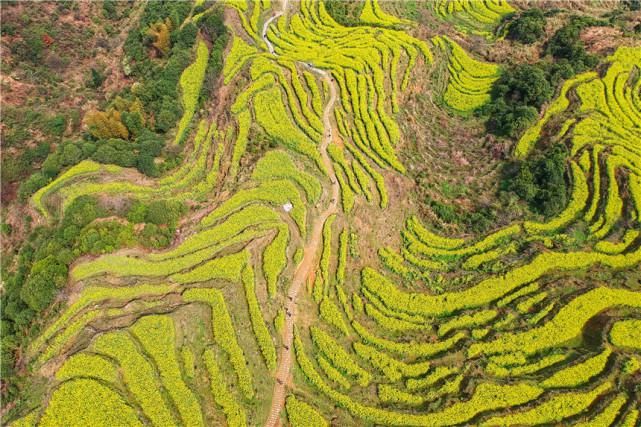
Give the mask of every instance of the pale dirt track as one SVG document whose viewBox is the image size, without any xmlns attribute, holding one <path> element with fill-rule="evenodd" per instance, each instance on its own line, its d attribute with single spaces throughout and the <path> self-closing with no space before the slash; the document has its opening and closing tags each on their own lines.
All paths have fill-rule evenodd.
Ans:
<svg viewBox="0 0 641 427">
<path fill-rule="evenodd" d="M 269 417 L 264 426 L 271 427 L 279 425 L 280 412 L 284 403 L 286 391 L 286 385 L 289 381 L 292 361 L 294 326 L 297 314 L 297 297 L 300 290 L 318 263 L 319 254 L 322 247 L 322 234 L 323 226 L 327 218 L 338 211 L 339 188 L 333 170 L 332 164 L 327 153 L 327 146 L 332 140 L 331 116 L 336 98 L 336 89 L 331 77 L 326 76 L 330 89 L 330 97 L 323 113 L 324 133 L 320 149 L 322 160 L 331 180 L 331 198 L 328 207 L 314 220 L 310 237 L 304 248 L 304 255 L 302 260 L 295 272 L 289 288 L 286 310 L 289 314 L 286 318 L 282 339 L 283 347 L 281 348 L 278 367 L 276 373 L 276 381 L 272 396 L 272 403 Z"/>
<path fill-rule="evenodd" d="M 322 241 L 323 226 L 328 217 L 338 212 L 339 188 L 327 149 L 333 138 L 332 124 L 331 119 L 337 95 L 335 84 L 328 72 L 310 67 L 319 74 L 329 83 L 330 95 L 322 116 L 324 129 L 322 142 L 319 148 L 322 160 L 330 179 L 330 202 L 326 209 L 314 219 L 310 236 L 304 247 L 304 255 L 293 276 L 288 292 L 285 309 L 287 314 L 282 337 L 282 346 L 280 352 L 278 365 L 275 376 L 276 380 L 273 391 L 269 416 L 265 423 L 265 427 L 274 427 L 280 425 L 280 414 L 284 404 L 287 391 L 287 385 L 290 380 L 292 360 L 294 330 L 297 314 L 297 296 L 311 274 L 318 264 Z M 267 24 L 264 28 L 263 36 L 266 32 Z"/>
</svg>

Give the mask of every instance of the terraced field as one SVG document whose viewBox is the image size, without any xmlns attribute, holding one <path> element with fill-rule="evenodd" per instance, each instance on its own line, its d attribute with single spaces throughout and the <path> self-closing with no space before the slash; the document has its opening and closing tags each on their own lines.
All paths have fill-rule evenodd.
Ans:
<svg viewBox="0 0 641 427">
<path fill-rule="evenodd" d="M 184 110 L 173 142 L 186 147 L 182 165 L 159 178 L 148 178 L 126 168 L 86 161 L 74 166 L 32 196 L 31 206 L 52 224 L 64 209 L 83 195 L 116 195 L 138 200 L 179 200 L 200 206 L 182 222 L 180 236 L 165 250 L 126 249 L 76 260 L 70 269 L 64 308 L 29 347 L 25 356 L 46 385 L 46 398 L 10 426 L 226 425 L 393 425 L 404 426 L 495 425 L 638 425 L 641 421 L 641 356 L 640 349 L 641 287 L 626 279 L 641 268 L 641 48 L 620 46 L 599 68 L 568 79 L 536 124 L 523 134 L 512 153 L 521 160 L 551 139 L 568 146 L 569 202 L 559 215 L 539 221 L 521 220 L 479 236 L 455 237 L 440 234 L 412 211 L 406 211 L 399 235 L 388 245 L 357 226 L 364 211 L 384 218 L 407 194 L 398 194 L 391 183 L 408 172 L 397 153 L 405 140 L 396 117 L 415 80 L 440 64 L 450 73 L 442 99 L 452 111 L 466 115 L 487 103 L 501 67 L 477 59 L 446 33 L 425 40 L 413 35 L 411 22 L 388 13 L 383 2 L 366 0 L 359 26 L 345 27 L 334 20 L 320 1 L 287 2 L 226 0 L 226 22 L 232 35 L 224 60 L 223 80 L 232 93 L 225 127 L 215 115 L 200 119 L 197 110 L 209 49 L 203 39 L 194 47 L 193 60 L 180 79 Z M 502 1 L 449 1 L 431 2 L 430 12 L 467 34 L 486 36 L 513 7 Z M 257 131 L 276 141 L 248 167 L 246 162 Z M 358 257 L 356 248 L 368 245 L 375 257 Z"/>
</svg>

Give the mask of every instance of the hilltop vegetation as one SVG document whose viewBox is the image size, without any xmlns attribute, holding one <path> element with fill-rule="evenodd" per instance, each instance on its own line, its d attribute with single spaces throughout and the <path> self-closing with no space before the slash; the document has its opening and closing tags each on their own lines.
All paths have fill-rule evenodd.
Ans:
<svg viewBox="0 0 641 427">
<path fill-rule="evenodd" d="M 39 3 L 28 10 L 20 1 L 3 4 L 3 120 L 2 400 L 2 423 L 12 426 L 139 425 L 417 425 L 637 425 L 641 420 L 639 324 L 641 312 L 641 42 L 635 2 L 542 8 L 504 0 L 438 0 L 434 2 L 198 0 L 149 2 Z"/>
</svg>

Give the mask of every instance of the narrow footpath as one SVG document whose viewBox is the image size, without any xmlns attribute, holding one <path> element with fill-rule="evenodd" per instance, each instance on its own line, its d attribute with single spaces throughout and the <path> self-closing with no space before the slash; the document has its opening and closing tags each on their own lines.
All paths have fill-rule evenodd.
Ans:
<svg viewBox="0 0 641 427">
<path fill-rule="evenodd" d="M 323 124 L 323 137 L 319 149 L 322 160 L 330 179 L 329 204 L 325 210 L 315 218 L 312 224 L 312 231 L 307 242 L 304 247 L 304 255 L 294 274 L 288 292 L 285 309 L 286 315 L 278 364 L 275 376 L 276 380 L 272 394 L 270 414 L 265 424 L 266 427 L 275 427 L 280 425 L 280 414 L 285 402 L 287 390 L 287 385 L 290 381 L 293 357 L 293 348 L 294 328 L 297 316 L 297 299 L 300 290 L 305 284 L 308 278 L 318 265 L 323 244 L 322 239 L 323 226 L 328 217 L 338 212 L 339 189 L 332 163 L 328 154 L 327 149 L 333 138 L 332 124 L 331 119 L 337 96 L 336 86 L 330 74 L 326 71 L 304 64 L 321 76 L 324 81 L 328 83 L 330 91 L 329 98 L 324 108 L 322 120 Z M 268 26 L 273 20 L 280 16 L 286 11 L 287 4 L 285 1 L 283 9 L 268 20 L 263 29 L 262 36 L 271 54 L 275 54 L 273 47 L 266 37 Z"/>
</svg>

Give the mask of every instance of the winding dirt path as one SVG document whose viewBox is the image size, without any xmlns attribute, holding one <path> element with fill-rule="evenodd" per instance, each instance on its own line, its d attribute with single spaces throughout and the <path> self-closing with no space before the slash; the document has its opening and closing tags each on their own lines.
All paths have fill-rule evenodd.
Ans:
<svg viewBox="0 0 641 427">
<path fill-rule="evenodd" d="M 288 299 L 285 308 L 287 314 L 282 337 L 283 346 L 280 351 L 279 363 L 276 373 L 276 380 L 272 396 L 272 403 L 269 417 L 265 423 L 265 427 L 274 427 L 279 425 L 280 413 L 285 401 L 286 385 L 289 381 L 291 372 L 294 327 L 297 315 L 297 296 L 311 274 L 318 264 L 322 247 L 322 232 L 324 224 L 329 216 L 338 212 L 339 187 L 335 177 L 332 164 L 327 153 L 327 147 L 332 139 L 331 115 L 336 98 L 336 89 L 331 77 L 326 75 L 324 79 L 329 82 L 330 97 L 323 113 L 324 134 L 320 149 L 321 156 L 331 180 L 331 198 L 328 206 L 314 221 L 310 237 L 304 248 L 304 255 L 302 260 L 295 272 L 287 295 Z"/>
<path fill-rule="evenodd" d="M 323 227 L 328 217 L 338 212 L 339 189 L 332 163 L 326 150 L 333 138 L 333 132 L 331 119 L 337 95 L 336 87 L 333 79 L 329 73 L 308 64 L 304 64 L 322 77 L 328 84 L 330 91 L 329 98 L 325 106 L 322 119 L 324 128 L 323 137 L 319 148 L 322 161 L 330 178 L 330 202 L 326 209 L 314 219 L 309 239 L 305 245 L 303 258 L 295 272 L 288 291 L 286 307 L 286 321 L 283 329 L 282 342 L 277 370 L 275 375 L 276 381 L 272 395 L 272 402 L 269 416 L 265 423 L 265 427 L 275 427 L 280 425 L 280 414 L 284 405 L 287 388 L 291 375 L 294 330 L 297 314 L 297 296 L 309 277 L 318 264 L 322 247 L 322 235 Z M 286 0 L 282 10 L 267 21 L 263 29 L 263 37 L 271 53 L 274 53 L 273 48 L 265 36 L 269 23 L 285 12 L 287 5 Z"/>
</svg>

